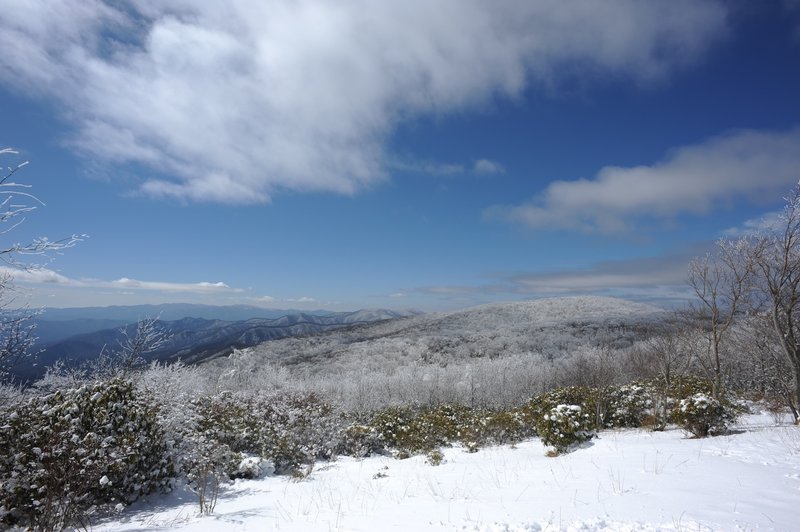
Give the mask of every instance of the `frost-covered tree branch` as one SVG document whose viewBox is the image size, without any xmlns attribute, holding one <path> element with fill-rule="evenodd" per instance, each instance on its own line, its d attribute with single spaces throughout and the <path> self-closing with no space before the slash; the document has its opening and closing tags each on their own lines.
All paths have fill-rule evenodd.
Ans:
<svg viewBox="0 0 800 532">
<path fill-rule="evenodd" d="M 43 265 L 20 259 L 20 257 L 39 256 L 47 262 L 52 260 L 50 255 L 71 247 L 87 236 L 74 234 L 63 239 L 51 240 L 46 237 L 36 238 L 27 243 L 13 242 L 0 244 L 0 259 L 10 267 L 11 272 L 6 272 L 0 275 L 0 379 L 4 379 L 10 369 L 31 355 L 30 349 L 35 341 L 33 317 L 38 313 L 17 302 L 18 295 L 13 284 L 13 270 L 28 271 L 39 269 Z M 10 180 L 17 172 L 29 163 L 25 161 L 12 166 L 3 166 L 0 179 L 0 237 L 5 237 L 24 222 L 27 215 L 45 204 L 29 191 L 30 185 Z M 19 154 L 11 148 L 1 148 L 0 155 L 5 156 Z"/>
<path fill-rule="evenodd" d="M 25 216 L 45 204 L 29 191 L 30 185 L 10 181 L 11 176 L 29 163 L 25 161 L 14 166 L 4 167 L 5 173 L 4 177 L 0 178 L 0 224 L 9 224 L 0 226 L 0 235 L 7 235 L 25 221 Z M 49 253 L 56 252 L 69 248 L 86 238 L 86 235 L 74 234 L 68 237 L 54 241 L 46 237 L 36 238 L 27 243 L 13 242 L 9 244 L 0 245 L 0 258 L 14 267 L 27 270 L 34 269 L 39 265 L 23 263 L 15 259 L 20 255 L 34 255 L 45 256 Z M 19 153 L 9 148 L 4 148 L 0 150 L 0 156 Z"/>
<path fill-rule="evenodd" d="M 169 336 L 161 326 L 158 317 L 152 318 L 148 317 L 138 321 L 134 331 L 131 335 L 128 325 L 120 329 L 123 338 L 119 341 L 119 367 L 126 372 L 145 363 L 144 355 L 157 350 L 168 342 Z"/>
<path fill-rule="evenodd" d="M 794 383 L 794 400 L 792 411 L 796 421 L 800 423 L 800 183 L 798 183 L 787 198 L 784 210 L 777 224 L 768 231 L 758 237 L 754 245 L 749 250 L 749 258 L 760 275 L 760 279 L 768 304 L 773 327 L 780 341 L 782 350 L 791 365 Z"/>
<path fill-rule="evenodd" d="M 713 396 L 719 399 L 723 381 L 722 343 L 725 336 L 732 325 L 743 304 L 747 299 L 752 287 L 753 265 L 744 252 L 747 247 L 747 240 L 733 241 L 722 240 L 717 243 L 715 251 L 692 261 L 689 266 L 688 282 L 695 293 L 699 305 L 693 307 L 691 314 L 707 333 L 708 347 L 706 355 L 697 358 L 713 383 Z"/>
</svg>

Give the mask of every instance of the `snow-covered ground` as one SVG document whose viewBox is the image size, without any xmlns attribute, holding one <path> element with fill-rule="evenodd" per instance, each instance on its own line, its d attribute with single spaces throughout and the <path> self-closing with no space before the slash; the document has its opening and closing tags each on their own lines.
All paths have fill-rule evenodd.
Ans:
<svg viewBox="0 0 800 532">
<path fill-rule="evenodd" d="M 139 503 L 121 513 L 116 519 L 93 526 L 95 531 L 140 530 L 231 531 L 260 530 L 324 530 L 368 531 L 387 530 L 529 531 L 722 530 L 800 530 L 800 426 L 778 425 L 767 415 L 746 415 L 730 435 L 699 440 L 689 438 L 679 429 L 653 433 L 642 430 L 606 431 L 586 446 L 562 457 L 548 458 L 538 439 L 517 445 L 489 448 L 470 454 L 459 448 L 443 449 L 445 462 L 438 466 L 427 465 L 424 455 L 401 461 L 382 456 L 363 459 L 342 458 L 332 463 L 318 463 L 306 480 L 296 481 L 284 476 L 269 476 L 256 480 L 240 480 L 224 488 L 213 515 L 199 517 L 195 495 L 185 490 Z"/>
</svg>

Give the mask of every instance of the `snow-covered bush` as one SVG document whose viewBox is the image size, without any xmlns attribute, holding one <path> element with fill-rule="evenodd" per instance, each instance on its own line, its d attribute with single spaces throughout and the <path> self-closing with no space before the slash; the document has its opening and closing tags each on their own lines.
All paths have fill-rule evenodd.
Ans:
<svg viewBox="0 0 800 532">
<path fill-rule="evenodd" d="M 274 472 L 274 468 L 269 461 L 259 457 L 253 456 L 245 456 L 240 462 L 237 469 L 236 476 L 238 478 L 253 479 L 261 478 Z"/>
<path fill-rule="evenodd" d="M 607 428 L 641 427 L 647 418 L 652 415 L 655 404 L 653 398 L 655 393 L 653 389 L 645 383 L 634 383 L 622 386 L 612 387 L 604 391 L 606 407 L 603 426 Z"/>
<path fill-rule="evenodd" d="M 551 412 L 555 408 L 560 405 L 576 405 L 581 407 L 583 413 L 594 426 L 598 424 L 595 415 L 597 408 L 597 392 L 594 388 L 574 386 L 568 386 L 555 389 L 537 396 L 530 400 L 524 408 L 532 422 L 537 425 L 537 431 L 539 421 Z M 600 424 L 602 427 L 602 418 Z"/>
<path fill-rule="evenodd" d="M 485 417 L 483 429 L 483 443 L 502 444 L 518 442 L 526 438 L 536 435 L 535 424 L 529 413 L 523 408 L 516 408 L 508 411 L 504 411 L 494 412 Z"/>
<path fill-rule="evenodd" d="M 445 462 L 444 454 L 438 449 L 433 449 L 435 450 L 430 451 L 426 454 L 426 458 L 425 462 L 429 465 L 434 466 L 438 466 Z"/>
<path fill-rule="evenodd" d="M 378 435 L 386 449 L 422 450 L 427 449 L 424 436 L 417 433 L 414 421 L 418 415 L 411 407 L 390 407 L 376 413 L 369 425 Z"/>
<path fill-rule="evenodd" d="M 402 407 L 391 407 L 377 413 L 369 425 L 378 435 L 385 448 L 403 451 L 403 455 L 426 452 L 455 443 L 460 443 L 473 450 L 487 443 L 498 443 L 519 440 L 518 435 L 522 432 L 520 417 L 511 412 L 500 412 L 494 413 L 480 409 L 474 409 L 459 405 L 441 405 L 437 407 L 420 410 Z"/>
<path fill-rule="evenodd" d="M 223 393 L 193 397 L 186 403 L 177 403 L 164 398 L 159 418 L 167 433 L 177 468 L 197 495 L 201 513 L 209 513 L 213 511 L 221 485 L 231 479 L 252 477 L 268 470 L 277 473 L 293 473 L 301 464 L 312 464 L 316 459 L 330 459 L 339 445 L 344 424 L 343 418 L 332 406 L 313 394 L 280 392 L 272 393 Z"/>
<path fill-rule="evenodd" d="M 187 471 L 200 467 L 199 471 L 212 470 L 233 478 L 243 455 L 254 455 L 273 461 L 277 473 L 289 472 L 301 464 L 311 463 L 317 459 L 329 459 L 335 454 L 344 426 L 343 418 L 332 406 L 313 394 L 292 393 L 286 392 L 266 394 L 234 394 L 225 392 L 214 396 L 199 397 L 192 402 L 195 418 L 188 431 L 180 436 L 183 449 L 180 454 L 197 457 L 187 465 Z"/>
<path fill-rule="evenodd" d="M 208 440 L 219 446 L 224 446 L 235 452 L 255 453 L 260 449 L 260 426 L 253 398 L 236 395 L 229 392 L 224 392 L 213 396 L 205 396 L 195 399 L 192 404 L 197 415 L 196 423 L 194 430 Z"/>
<path fill-rule="evenodd" d="M 260 455 L 273 461 L 277 473 L 288 472 L 303 464 L 310 464 L 319 459 L 329 459 L 334 456 L 345 425 L 343 417 L 333 406 L 312 393 L 281 392 L 258 397 L 255 401 L 253 414 L 259 427 Z"/>
<path fill-rule="evenodd" d="M 153 405 L 136 393 L 130 381 L 116 379 L 56 392 L 50 395 L 30 397 L 13 409 L 0 409 L 0 449 L 0 478 L 2 482 L 0 493 L 0 518 L 3 523 L 46 529 L 58 529 L 76 524 L 95 508 L 132 502 L 141 495 L 166 487 L 173 471 L 161 429 L 156 420 Z"/>
<path fill-rule="evenodd" d="M 384 450 L 384 445 L 381 436 L 373 426 L 359 423 L 352 423 L 345 428 L 342 433 L 337 450 L 337 454 L 352 456 L 357 458 L 361 458 L 380 453 Z"/>
<path fill-rule="evenodd" d="M 688 374 L 674 379 L 667 385 L 660 381 L 660 385 L 665 388 L 669 396 L 677 401 L 691 397 L 698 394 L 712 395 L 713 384 L 709 379 Z"/>
<path fill-rule="evenodd" d="M 201 514 L 208 514 L 213 512 L 221 486 L 227 480 L 234 477 L 242 458 L 242 454 L 232 452 L 229 446 L 218 442 L 203 433 L 189 430 L 180 441 L 180 445 L 176 450 L 176 457 L 179 461 L 181 472 L 187 481 L 190 488 L 198 497 L 199 510 Z"/>
<path fill-rule="evenodd" d="M 735 420 L 735 413 L 723 403 L 705 394 L 700 393 L 681 400 L 672 414 L 673 421 L 686 431 L 699 438 L 726 433 L 729 423 Z"/>
<path fill-rule="evenodd" d="M 594 424 L 590 416 L 581 406 L 575 405 L 562 404 L 556 406 L 538 420 L 536 427 L 541 440 L 545 445 L 554 447 L 556 453 L 560 454 L 568 450 L 570 446 L 589 440 L 594 434 L 592 430 Z"/>
<path fill-rule="evenodd" d="M 448 445 L 454 442 L 469 442 L 484 438 L 486 417 L 481 411 L 458 405 L 442 405 L 434 408 L 424 410 L 417 418 L 414 423 L 414 432 L 423 437 L 427 449 L 435 448 Z"/>
<path fill-rule="evenodd" d="M 0 382 L 0 412 L 13 411 L 24 399 L 24 391 L 17 385 Z M 0 415 L 4 416 L 9 414 L 0 413 Z"/>
<path fill-rule="evenodd" d="M 562 387 L 541 395 L 534 399 L 530 404 L 534 411 L 537 419 L 548 413 L 555 406 L 564 404 L 580 406 L 595 428 L 634 427 L 641 426 L 642 421 L 652 408 L 652 392 L 645 384 L 635 384 L 620 386 L 607 385 L 599 387 L 577 386 Z"/>
<path fill-rule="evenodd" d="M 531 411 L 521 408 L 493 411 L 456 405 L 441 405 L 437 407 L 418 410 L 407 407 L 391 407 L 378 412 L 367 426 L 371 433 L 376 433 L 384 448 L 397 451 L 403 456 L 426 452 L 457 443 L 464 445 L 469 451 L 474 451 L 482 446 L 490 444 L 501 444 L 520 441 L 535 434 L 535 422 Z"/>
</svg>

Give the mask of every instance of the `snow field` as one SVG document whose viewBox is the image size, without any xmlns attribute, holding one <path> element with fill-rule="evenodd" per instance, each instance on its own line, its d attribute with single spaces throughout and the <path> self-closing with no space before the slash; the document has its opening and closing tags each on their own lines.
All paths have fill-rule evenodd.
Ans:
<svg viewBox="0 0 800 532">
<path fill-rule="evenodd" d="M 445 460 L 440 466 L 427 465 L 425 455 L 399 461 L 388 457 L 372 457 L 361 460 L 345 457 L 333 462 L 318 462 L 309 476 L 299 482 L 285 476 L 269 476 L 255 480 L 239 480 L 224 488 L 213 515 L 199 517 L 195 495 L 182 489 L 165 496 L 154 496 L 125 510 L 114 520 L 94 525 L 96 531 L 128 530 L 241 531 L 247 530 L 330 531 L 420 530 L 478 532 L 648 530 L 798 530 L 798 501 L 800 497 L 800 426 L 778 425 L 767 415 L 745 416 L 729 435 L 703 439 L 690 439 L 678 428 L 657 433 L 640 430 L 604 431 L 597 438 L 568 454 L 549 459 L 540 441 L 535 439 L 513 446 L 489 447 L 472 454 L 459 447 L 442 449 Z"/>
</svg>

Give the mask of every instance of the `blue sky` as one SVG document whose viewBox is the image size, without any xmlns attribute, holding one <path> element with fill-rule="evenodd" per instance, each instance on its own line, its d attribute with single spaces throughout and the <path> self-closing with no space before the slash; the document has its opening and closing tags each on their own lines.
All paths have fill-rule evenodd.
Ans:
<svg viewBox="0 0 800 532">
<path fill-rule="evenodd" d="M 602 294 L 672 304 L 688 294 L 684 284 L 687 260 L 710 249 L 710 243 L 774 213 L 800 175 L 800 7 L 797 0 L 550 1 L 411 0 L 404 2 L 345 1 L 105 2 L 98 0 L 0 1 L 0 147 L 14 147 L 20 154 L 3 156 L 3 167 L 30 161 L 13 179 L 30 185 L 45 205 L 3 236 L 6 245 L 44 235 L 53 239 L 84 232 L 90 237 L 37 270 L 13 273 L 33 305 L 57 307 L 170 302 L 243 303 L 272 307 L 350 309 L 369 307 L 451 309 L 492 301 L 570 294 Z"/>
</svg>

